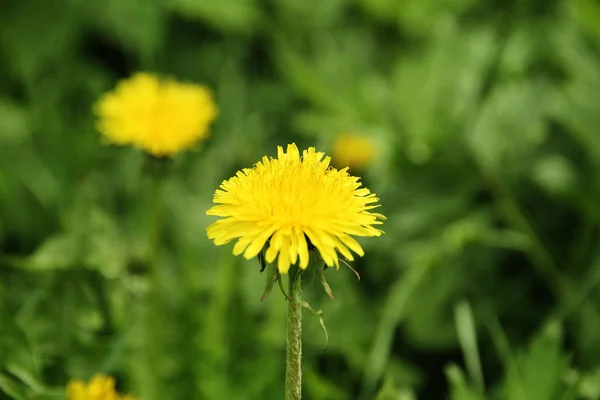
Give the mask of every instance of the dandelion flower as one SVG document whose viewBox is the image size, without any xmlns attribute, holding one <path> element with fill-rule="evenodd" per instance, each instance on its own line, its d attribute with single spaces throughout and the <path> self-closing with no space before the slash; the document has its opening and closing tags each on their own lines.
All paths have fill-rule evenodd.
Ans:
<svg viewBox="0 0 600 400">
<path fill-rule="evenodd" d="M 233 177 L 223 182 L 212 200 L 217 204 L 207 211 L 207 215 L 223 217 L 207 228 L 208 237 L 217 245 L 222 245 L 238 238 L 233 250 L 234 255 L 243 254 L 246 259 L 254 258 L 266 247 L 265 260 L 271 264 L 277 258 L 280 273 L 287 273 L 290 267 L 299 261 L 299 268 L 306 269 L 309 263 L 309 249 L 316 248 L 326 265 L 339 267 L 338 252 L 349 260 L 354 260 L 349 249 L 361 256 L 365 253 L 359 244 L 352 236 L 379 236 L 384 232 L 374 227 L 386 218 L 382 215 L 368 211 L 377 207 L 378 198 L 366 188 L 362 188 L 358 178 L 349 175 L 346 168 L 339 170 L 329 167 L 330 159 L 311 147 L 300 156 L 299 151 L 295 144 L 289 144 L 285 153 L 282 147 L 278 147 L 278 159 L 264 157 L 254 167 L 241 170 Z"/>
<path fill-rule="evenodd" d="M 99 119 L 97 128 L 110 142 L 120 145 L 129 145 L 139 148 L 156 157 L 171 156 L 188 148 L 207 137 L 210 123 L 216 118 L 217 108 L 208 89 L 198 84 L 180 83 L 171 79 L 162 79 L 149 73 L 139 73 L 119 83 L 116 89 L 102 96 L 95 106 L 95 112 Z"/>
<path fill-rule="evenodd" d="M 345 133 L 337 136 L 333 143 L 333 159 L 340 165 L 348 166 L 351 168 L 361 169 L 370 164 L 375 155 L 375 148 L 373 142 L 367 138 L 361 135 Z"/>
<path fill-rule="evenodd" d="M 134 398 L 130 396 L 123 396 L 118 394 L 115 389 L 115 382 L 114 378 L 101 375 L 97 375 L 92 378 L 88 384 L 79 380 L 74 380 L 69 383 L 67 391 L 68 400 L 134 400 Z"/>
</svg>

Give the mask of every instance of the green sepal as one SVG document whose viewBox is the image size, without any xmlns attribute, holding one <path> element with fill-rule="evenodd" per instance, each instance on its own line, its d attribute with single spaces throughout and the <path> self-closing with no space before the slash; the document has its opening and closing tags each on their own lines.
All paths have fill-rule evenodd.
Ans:
<svg viewBox="0 0 600 400">
<path fill-rule="evenodd" d="M 262 267 L 261 272 L 266 269 L 266 282 L 265 289 L 261 298 L 261 303 L 266 298 L 271 291 L 276 280 L 278 280 L 279 275 L 277 267 L 274 263 L 270 263 L 264 264 L 264 258 L 262 258 L 261 267 Z M 261 259 L 259 256 L 259 262 Z"/>
<path fill-rule="evenodd" d="M 331 300 L 334 300 L 334 297 L 331 288 L 327 282 L 325 277 L 324 270 L 320 268 L 317 268 L 318 272 L 320 276 L 320 280 L 325 292 L 329 296 Z"/>
<path fill-rule="evenodd" d="M 359 273 L 347 262 L 343 260 L 341 260 L 344 265 L 354 273 L 357 278 L 358 282 L 361 279 Z"/>
<path fill-rule="evenodd" d="M 161 179 L 166 177 L 169 173 L 172 167 L 173 163 L 173 159 L 170 157 L 157 157 L 146 153 L 144 160 L 143 170 L 145 174 L 155 179 Z"/>
<path fill-rule="evenodd" d="M 261 267 L 260 271 L 261 273 L 265 270 L 266 266 L 266 262 L 264 252 L 265 252 L 264 248 L 258 253 L 257 258 Z"/>
<path fill-rule="evenodd" d="M 324 272 L 327 268 L 327 266 L 322 259 L 319 252 L 315 250 L 311 251 L 309 264 L 306 271 L 310 271 L 311 275 L 311 283 L 315 282 L 314 281 L 315 274 L 318 273 L 322 287 L 331 300 L 334 300 L 334 297 L 331 288 L 326 280 Z"/>
<path fill-rule="evenodd" d="M 306 310 L 313 315 L 318 317 L 319 318 L 319 322 L 323 329 L 325 336 L 325 345 L 323 349 L 323 352 L 325 352 L 328 346 L 328 333 L 326 327 L 324 323 L 323 312 L 322 310 L 315 311 L 305 300 L 301 301 L 301 306 Z"/>
<path fill-rule="evenodd" d="M 291 301 L 290 297 L 288 295 L 285 291 L 281 277 L 281 275 L 277 270 L 276 276 L 276 280 L 281 291 L 283 295 L 287 301 Z"/>
</svg>

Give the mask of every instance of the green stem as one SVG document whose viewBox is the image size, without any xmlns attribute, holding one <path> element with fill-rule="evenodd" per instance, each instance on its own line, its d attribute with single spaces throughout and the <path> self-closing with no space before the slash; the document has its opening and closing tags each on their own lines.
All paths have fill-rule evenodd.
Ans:
<svg viewBox="0 0 600 400">
<path fill-rule="evenodd" d="M 164 208 L 162 191 L 163 192 L 163 177 L 151 177 L 151 186 L 149 218 L 150 224 L 149 228 L 148 257 L 148 262 L 152 279 L 156 279 L 158 274 L 158 267 L 160 254 L 160 250 L 163 222 L 163 214 Z"/>
<path fill-rule="evenodd" d="M 148 257 L 147 261 L 149 269 L 150 284 L 149 319 L 148 355 L 150 359 L 149 366 L 153 381 L 152 398 L 157 400 L 164 398 L 161 392 L 163 379 L 162 374 L 163 352 L 163 318 L 162 285 L 161 272 L 162 268 L 161 257 L 162 234 L 164 223 L 163 176 L 152 176 L 150 184 L 150 195 L 148 253 Z"/>
<path fill-rule="evenodd" d="M 301 361 L 302 350 L 301 333 L 301 320 L 302 316 L 301 297 L 301 288 L 302 274 L 300 270 L 294 268 L 290 271 L 289 280 L 289 296 L 288 307 L 287 330 L 287 352 L 286 363 L 285 400 L 301 400 L 301 384 L 302 380 Z"/>
</svg>

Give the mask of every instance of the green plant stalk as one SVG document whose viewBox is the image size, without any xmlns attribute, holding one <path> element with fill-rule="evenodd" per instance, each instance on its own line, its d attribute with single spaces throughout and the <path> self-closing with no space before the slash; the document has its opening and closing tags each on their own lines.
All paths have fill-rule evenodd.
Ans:
<svg viewBox="0 0 600 400">
<path fill-rule="evenodd" d="M 149 364 L 152 382 L 152 398 L 158 400 L 164 398 L 162 394 L 162 376 L 161 367 L 163 360 L 163 313 L 161 268 L 162 246 L 162 234 L 164 223 L 164 204 L 163 193 L 164 177 L 160 176 L 151 176 L 149 220 L 150 224 L 149 228 L 148 257 L 147 263 L 149 268 L 150 288 L 150 294 L 148 316 L 149 327 L 147 347 L 148 349 Z"/>
<path fill-rule="evenodd" d="M 285 400 L 301 400 L 302 377 L 301 362 L 302 353 L 301 330 L 302 309 L 301 302 L 301 288 L 302 272 L 293 266 L 289 276 L 289 294 L 287 324 L 287 343 L 286 366 L 285 393 Z"/>
</svg>

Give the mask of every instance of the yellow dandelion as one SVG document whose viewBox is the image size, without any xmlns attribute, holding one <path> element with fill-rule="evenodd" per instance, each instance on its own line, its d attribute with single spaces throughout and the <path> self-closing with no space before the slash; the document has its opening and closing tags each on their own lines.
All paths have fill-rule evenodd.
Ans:
<svg viewBox="0 0 600 400">
<path fill-rule="evenodd" d="M 216 118 L 217 108 L 208 89 L 198 84 L 180 83 L 170 79 L 162 79 L 149 73 L 139 73 L 119 83 L 115 90 L 104 95 L 95 106 L 95 111 L 99 119 L 97 128 L 110 142 L 120 145 L 131 145 L 141 149 L 156 157 L 170 156 L 188 148 L 207 137 L 210 123 Z"/>
<path fill-rule="evenodd" d="M 74 380 L 69 383 L 67 391 L 68 400 L 134 400 L 134 397 L 130 396 L 123 396 L 118 394 L 115 389 L 115 382 L 114 378 L 101 375 L 95 375 L 86 386 L 85 382 L 78 380 Z"/>
<path fill-rule="evenodd" d="M 285 274 L 299 259 L 299 268 L 306 269 L 309 263 L 309 248 L 316 248 L 327 265 L 339 267 L 338 252 L 349 260 L 354 260 L 349 249 L 362 256 L 364 252 L 359 243 L 350 236 L 380 236 L 383 232 L 373 226 L 383 223 L 384 215 L 368 211 L 377 207 L 378 198 L 366 188 L 362 188 L 358 178 L 349 175 L 346 168 L 339 170 L 329 167 L 330 159 L 311 147 L 300 156 L 299 151 L 295 144 L 290 144 L 285 153 L 282 147 L 278 147 L 278 159 L 264 157 L 253 168 L 241 170 L 233 177 L 223 182 L 215 193 L 213 201 L 217 204 L 207 211 L 207 215 L 225 217 L 207 227 L 208 236 L 217 246 L 238 239 L 233 249 L 233 255 L 243 254 L 246 259 L 254 258 L 267 245 L 265 260 L 271 264 L 278 256 L 278 270 Z"/>
<path fill-rule="evenodd" d="M 332 154 L 333 152 L 333 159 L 336 164 L 347 166 L 351 168 L 361 169 L 370 164 L 375 156 L 375 148 L 373 141 L 362 135 L 348 133 L 344 133 L 337 136 L 333 143 Z"/>
</svg>

